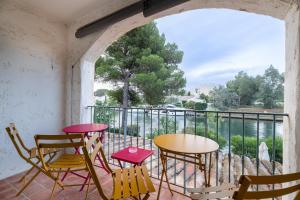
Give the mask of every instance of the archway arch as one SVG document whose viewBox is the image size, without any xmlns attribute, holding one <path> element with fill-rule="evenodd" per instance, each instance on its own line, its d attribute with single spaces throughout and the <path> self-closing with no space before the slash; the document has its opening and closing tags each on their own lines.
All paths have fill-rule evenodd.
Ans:
<svg viewBox="0 0 300 200">
<path fill-rule="evenodd" d="M 284 20 L 288 12 L 292 5 L 293 0 L 264 0 L 266 1 L 252 0 L 248 1 L 244 0 L 206 0 L 204 1 L 188 1 L 188 2 L 175 7 L 156 14 L 150 17 L 145 18 L 142 13 L 138 14 L 112 25 L 106 29 L 99 32 L 102 32 L 100 36 L 90 47 L 84 55 L 85 59 L 87 59 L 92 62 L 96 61 L 100 54 L 104 53 L 105 49 L 114 41 L 129 31 L 152 21 L 159 18 L 192 10 L 214 8 L 222 8 L 235 10 L 259 14 L 265 15 L 273 17 Z"/>
<path fill-rule="evenodd" d="M 300 171 L 300 122 L 300 49 L 300 29 L 300 13 L 297 0 L 267 0 L 263 1 L 257 0 L 205 0 L 201 1 L 195 0 L 175 7 L 147 18 L 143 17 L 142 13 L 133 16 L 110 26 L 107 29 L 99 31 L 97 38 L 81 58 L 80 66 L 82 74 L 86 70 L 91 74 L 88 76 L 81 75 L 81 84 L 88 83 L 90 79 L 94 79 L 93 69 L 86 69 L 95 66 L 94 64 L 100 54 L 104 53 L 105 49 L 114 41 L 127 32 L 135 28 L 143 25 L 158 18 L 191 10 L 206 8 L 223 8 L 249 12 L 271 16 L 285 21 L 286 25 L 286 54 L 285 83 L 284 112 L 290 116 L 284 120 L 284 143 L 283 160 L 285 173 L 291 172 Z M 90 101 L 85 100 L 93 96 L 90 90 L 80 95 L 81 107 L 82 112 Z M 85 116 L 90 118 L 90 114 L 86 113 Z M 89 85 L 92 89 L 94 85 Z M 83 91 L 82 87 L 81 85 L 81 91 Z"/>
</svg>

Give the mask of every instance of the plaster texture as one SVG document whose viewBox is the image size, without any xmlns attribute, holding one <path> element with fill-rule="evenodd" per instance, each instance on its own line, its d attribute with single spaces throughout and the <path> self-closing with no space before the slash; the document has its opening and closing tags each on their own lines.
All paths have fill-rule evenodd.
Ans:
<svg viewBox="0 0 300 200">
<path fill-rule="evenodd" d="M 8 136 L 5 131 L 5 127 L 11 122 L 15 122 L 20 131 L 25 143 L 29 146 L 35 146 L 33 135 L 39 133 L 59 133 L 62 127 L 65 123 L 65 71 L 67 51 L 66 40 L 67 30 L 64 24 L 50 22 L 45 18 L 38 17 L 6 2 L 0 2 L 0 179 L 15 174 L 24 170 L 29 167 L 18 156 Z"/>
</svg>

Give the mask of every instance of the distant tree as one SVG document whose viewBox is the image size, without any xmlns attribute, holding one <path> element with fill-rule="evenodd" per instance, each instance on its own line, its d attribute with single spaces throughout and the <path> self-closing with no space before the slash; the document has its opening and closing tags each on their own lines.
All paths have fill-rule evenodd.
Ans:
<svg viewBox="0 0 300 200">
<path fill-rule="evenodd" d="M 236 107 L 240 105 L 239 101 L 239 97 L 235 92 L 231 92 L 227 90 L 228 89 L 223 86 L 217 86 L 219 87 L 214 87 L 213 90 L 211 90 L 209 94 L 213 104 L 215 108 L 219 109 L 220 110 L 225 110 L 231 107 Z"/>
<path fill-rule="evenodd" d="M 257 84 L 259 84 L 259 91 L 257 95 L 258 99 L 260 99 L 263 103 L 265 108 L 274 108 L 276 104 L 277 101 L 283 101 L 283 88 L 284 78 L 282 73 L 281 75 L 277 69 L 276 69 L 271 65 L 270 67 L 266 69 L 264 74 L 262 77 L 258 77 L 256 81 L 261 81 Z"/>
<path fill-rule="evenodd" d="M 191 96 L 191 92 L 189 90 L 187 93 L 187 96 Z"/>
<path fill-rule="evenodd" d="M 207 108 L 207 103 L 196 102 L 194 106 L 194 109 L 197 110 L 206 110 Z"/>
<path fill-rule="evenodd" d="M 229 92 L 234 92 L 239 95 L 240 99 L 240 104 L 243 105 L 251 105 L 255 99 L 255 96 L 258 90 L 258 86 L 257 86 L 254 78 L 249 76 L 248 74 L 242 71 L 235 76 L 234 80 L 232 80 L 228 81 L 226 85 Z"/>
<path fill-rule="evenodd" d="M 206 103 L 209 102 L 209 95 L 203 94 L 205 93 L 201 93 L 199 96 L 199 98 L 206 101 Z"/>
</svg>

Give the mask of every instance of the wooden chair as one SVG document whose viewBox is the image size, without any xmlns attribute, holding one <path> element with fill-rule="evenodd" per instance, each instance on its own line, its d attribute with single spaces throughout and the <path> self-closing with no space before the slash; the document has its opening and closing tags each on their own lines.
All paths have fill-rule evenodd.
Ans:
<svg viewBox="0 0 300 200">
<path fill-rule="evenodd" d="M 84 142 L 82 134 L 72 134 L 68 135 L 36 135 L 35 138 L 36 143 L 41 160 L 43 170 L 55 177 L 54 180 L 55 182 L 53 186 L 50 199 L 52 199 L 55 189 L 58 183 L 60 183 L 59 175 L 64 172 L 69 172 L 88 171 L 84 157 L 84 155 L 80 154 L 74 154 L 63 153 L 59 155 L 52 161 L 46 162 L 43 155 L 43 149 L 62 149 L 66 151 L 69 148 L 80 148 L 84 146 Z M 79 186 L 86 185 L 85 181 L 83 184 L 74 184 L 66 185 L 61 183 L 65 187 Z M 54 176 L 55 172 L 58 175 Z"/>
<path fill-rule="evenodd" d="M 294 199 L 300 200 L 300 186 L 299 181 L 300 179 L 300 173 L 294 173 L 292 174 L 281 175 L 267 176 L 254 176 L 242 175 L 239 180 L 240 187 L 239 188 L 232 184 L 222 184 L 224 185 L 214 187 L 189 189 L 188 190 L 191 194 L 191 198 L 196 200 L 201 199 L 235 199 L 239 200 L 246 199 L 270 199 L 284 196 L 289 194 L 296 193 Z M 289 186 L 280 188 L 280 189 L 276 188 L 272 189 L 273 184 L 283 184 L 285 183 L 289 183 Z M 260 185 L 266 185 L 271 189 L 262 191 L 260 190 L 256 191 L 256 187 Z M 298 182 L 298 183 L 291 184 L 294 182 Z"/>
<path fill-rule="evenodd" d="M 10 124 L 7 128 L 6 126 L 6 131 L 13 144 L 19 155 L 22 159 L 32 166 L 21 178 L 19 182 L 25 181 L 23 186 L 18 192 L 15 196 L 19 196 L 29 185 L 41 172 L 48 176 L 50 178 L 54 180 L 55 180 L 55 178 L 42 169 L 39 165 L 41 161 L 40 157 L 38 155 L 37 149 L 36 147 L 32 148 L 28 148 L 23 141 L 14 123 L 10 123 Z M 57 152 L 56 148 L 51 150 L 47 149 L 43 149 L 45 150 L 40 153 L 42 153 L 44 157 L 48 157 L 45 162 L 50 162 L 55 156 Z M 26 177 L 34 170 L 32 169 L 37 169 L 37 171 L 26 183 Z"/>
<path fill-rule="evenodd" d="M 126 198 L 131 197 L 135 199 L 141 199 L 141 195 L 145 195 L 143 200 L 149 199 L 151 192 L 155 192 L 155 189 L 151 180 L 149 176 L 148 171 L 144 165 L 121 169 L 113 170 L 109 166 L 103 150 L 102 148 L 102 144 L 96 135 L 91 137 L 83 148 L 82 147 L 83 151 L 87 165 L 94 183 L 101 197 L 105 200 L 114 200 Z M 96 172 L 94 168 L 95 158 L 99 153 L 104 162 L 106 168 L 111 172 L 113 181 L 113 193 L 111 197 L 108 197 L 104 192 L 97 176 Z M 89 179 L 88 188 L 89 188 L 90 181 Z M 90 152 L 91 148 L 93 150 Z"/>
<path fill-rule="evenodd" d="M 246 199 L 266 199 L 280 197 L 290 194 L 295 193 L 295 195 L 294 199 L 299 200 L 300 198 L 300 186 L 299 182 L 300 178 L 300 173 L 298 172 L 299 173 L 287 174 L 283 175 L 265 176 L 248 176 L 242 175 L 239 180 L 240 186 L 239 190 L 233 194 L 233 199 L 239 199 L 237 200 Z M 250 186 L 263 185 L 268 185 L 272 187 L 273 184 L 283 184 L 288 182 L 287 186 L 283 186 L 281 189 L 276 188 L 265 191 L 258 191 L 254 190 L 254 191 L 249 190 Z"/>
</svg>

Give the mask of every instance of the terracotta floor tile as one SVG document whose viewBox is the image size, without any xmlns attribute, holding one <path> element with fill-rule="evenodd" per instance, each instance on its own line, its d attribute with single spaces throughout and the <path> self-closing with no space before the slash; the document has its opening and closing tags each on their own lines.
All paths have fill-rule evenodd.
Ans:
<svg viewBox="0 0 300 200">
<path fill-rule="evenodd" d="M 19 197 L 15 197 L 18 189 L 24 184 L 17 182 L 24 173 L 19 174 L 0 181 L 0 199 L 3 200 L 49 200 L 54 181 L 45 175 L 41 173 L 38 176 L 29 186 Z M 55 198 L 52 199 L 61 200 L 78 200 L 85 199 L 86 186 L 82 192 L 79 192 L 80 187 L 66 187 L 64 191 L 57 187 L 55 193 Z M 102 186 L 105 193 L 109 196 L 111 195 L 113 186 L 113 182 L 110 174 L 107 174 L 103 169 L 96 169 L 98 178 Z M 190 199 L 182 195 L 176 193 L 172 196 L 169 191 L 165 182 L 162 188 L 160 199 L 163 200 L 185 200 Z M 90 185 L 89 200 L 101 200 L 99 194 L 94 185 Z M 68 175 L 65 180 L 67 184 L 81 183 L 84 180 L 74 175 Z M 155 179 L 152 179 L 156 189 L 156 192 L 151 194 L 149 199 L 156 200 L 159 183 L 159 180 Z M 172 186 L 173 189 L 182 190 L 182 188 L 176 188 Z M 34 171 L 28 177 L 32 176 L 36 172 Z M 81 174 L 87 174 L 82 172 Z"/>
</svg>

